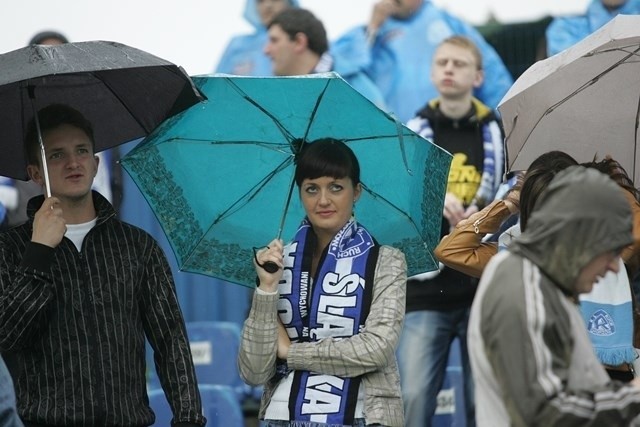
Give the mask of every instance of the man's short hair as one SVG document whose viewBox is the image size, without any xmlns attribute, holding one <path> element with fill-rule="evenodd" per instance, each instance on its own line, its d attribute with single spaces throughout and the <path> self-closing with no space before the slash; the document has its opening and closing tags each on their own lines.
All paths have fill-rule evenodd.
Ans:
<svg viewBox="0 0 640 427">
<path fill-rule="evenodd" d="M 33 36 L 29 42 L 29 45 L 34 45 L 41 44 L 45 41 L 49 39 L 53 39 L 57 40 L 62 44 L 69 42 L 67 38 L 62 34 L 58 32 L 49 30 L 47 31 L 43 31 L 38 33 Z"/>
<path fill-rule="evenodd" d="M 308 10 L 300 8 L 286 9 L 277 15 L 271 22 L 268 27 L 269 28 L 275 25 L 280 26 L 284 32 L 288 34 L 292 41 L 298 33 L 303 33 L 307 37 L 309 49 L 320 56 L 328 50 L 328 40 L 326 31 L 323 23 Z"/>
<path fill-rule="evenodd" d="M 482 55 L 476 44 L 468 37 L 457 35 L 446 38 L 438 45 L 441 46 L 446 44 L 450 44 L 461 48 L 466 49 L 471 52 L 476 62 L 476 66 L 478 70 L 483 70 L 483 64 Z"/>
<path fill-rule="evenodd" d="M 48 131 L 57 128 L 62 125 L 70 125 L 80 129 L 88 136 L 91 142 L 92 148 L 95 152 L 95 143 L 92 123 L 87 119 L 77 110 L 67 105 L 61 104 L 52 104 L 41 109 L 38 114 L 40 129 L 42 136 Z M 40 165 L 40 149 L 38 135 L 34 119 L 32 118 L 28 124 L 25 139 L 25 146 L 27 161 L 28 165 Z"/>
</svg>

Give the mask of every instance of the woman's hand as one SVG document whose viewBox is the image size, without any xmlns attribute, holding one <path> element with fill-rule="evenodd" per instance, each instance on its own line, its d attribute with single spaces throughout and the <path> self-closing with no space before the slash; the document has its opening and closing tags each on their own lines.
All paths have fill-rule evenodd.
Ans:
<svg viewBox="0 0 640 427">
<path fill-rule="evenodd" d="M 256 255 L 253 261 L 260 283 L 260 289 L 266 292 L 273 292 L 277 291 L 278 285 L 283 273 L 283 242 L 279 239 L 274 239 L 265 247 L 256 252 Z M 270 273 L 260 266 L 265 264 L 267 262 L 273 262 L 278 266 L 278 270 L 274 273 Z"/>
<path fill-rule="evenodd" d="M 282 323 L 278 319 L 278 340 L 277 353 L 277 357 L 281 359 L 286 360 L 288 355 L 289 348 L 291 343 L 287 333 Z"/>
</svg>

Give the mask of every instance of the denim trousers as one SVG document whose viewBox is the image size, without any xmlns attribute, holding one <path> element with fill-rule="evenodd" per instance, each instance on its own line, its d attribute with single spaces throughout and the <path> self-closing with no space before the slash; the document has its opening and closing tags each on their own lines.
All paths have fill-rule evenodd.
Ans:
<svg viewBox="0 0 640 427">
<path fill-rule="evenodd" d="M 446 311 L 435 311 L 427 310 L 407 312 L 397 352 L 405 414 L 405 427 L 430 427 L 437 405 L 437 396 L 442 386 L 446 372 L 450 347 L 455 338 L 459 339 L 461 347 L 461 360 L 464 384 L 465 412 L 468 427 L 475 426 L 474 388 L 467 348 L 466 337 L 470 307 Z"/>
<path fill-rule="evenodd" d="M 0 426 L 5 427 L 20 427 L 23 425 L 17 414 L 16 405 L 16 400 L 13 387 L 13 383 L 9 372 L 2 358 L 0 356 Z"/>
<path fill-rule="evenodd" d="M 376 426 L 385 427 L 380 424 L 365 424 L 364 419 L 360 418 L 354 420 L 354 424 L 347 426 L 336 426 L 335 424 L 331 424 L 311 422 L 297 421 L 275 420 L 261 420 L 258 427 L 374 427 Z"/>
</svg>

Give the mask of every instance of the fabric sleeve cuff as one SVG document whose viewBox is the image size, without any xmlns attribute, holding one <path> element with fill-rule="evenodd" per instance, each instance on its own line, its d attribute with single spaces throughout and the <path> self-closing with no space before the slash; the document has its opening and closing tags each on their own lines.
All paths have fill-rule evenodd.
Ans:
<svg viewBox="0 0 640 427">
<path fill-rule="evenodd" d="M 277 306 L 279 299 L 279 292 L 269 293 L 256 289 L 256 291 L 253 298 L 251 310 L 255 319 L 259 321 L 272 322 L 276 320 L 277 312 Z"/>
<path fill-rule="evenodd" d="M 308 365 L 309 361 L 309 355 L 304 353 L 306 352 L 303 350 L 313 344 L 309 343 L 291 343 L 288 351 L 287 358 L 287 364 L 289 369 L 296 370 L 305 370 Z"/>
<path fill-rule="evenodd" d="M 259 288 L 256 288 L 256 293 L 260 295 L 277 295 L 278 293 L 278 291 L 271 292 L 265 291 Z"/>
<path fill-rule="evenodd" d="M 54 259 L 54 255 L 55 249 L 46 245 L 41 244 L 39 243 L 31 242 L 27 244 L 27 247 L 21 263 L 21 267 L 29 269 L 34 269 L 41 272 L 45 272 L 48 271 Z"/>
</svg>

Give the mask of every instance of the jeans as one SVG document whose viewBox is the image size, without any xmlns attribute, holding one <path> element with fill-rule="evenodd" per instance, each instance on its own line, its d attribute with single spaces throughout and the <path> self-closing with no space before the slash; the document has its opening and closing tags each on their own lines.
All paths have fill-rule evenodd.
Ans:
<svg viewBox="0 0 640 427">
<path fill-rule="evenodd" d="M 430 427 L 437 404 L 437 396 L 443 384 L 451 345 L 455 338 L 459 338 L 461 349 L 461 359 L 464 384 L 466 427 L 475 427 L 475 412 L 474 389 L 466 341 L 466 336 L 470 307 L 448 311 L 414 311 L 406 314 L 398 349 L 398 360 L 405 413 L 405 427 Z"/>
<path fill-rule="evenodd" d="M 12 379 L 8 370 L 2 358 L 0 356 L 0 426 L 7 427 L 20 427 L 23 425 L 17 414 L 16 407 L 16 402 Z"/>
<path fill-rule="evenodd" d="M 329 425 L 324 423 L 306 422 L 291 421 L 279 420 L 261 420 L 258 427 L 338 427 L 333 424 Z M 360 418 L 354 420 L 354 424 L 346 427 L 372 427 L 379 426 L 384 427 L 379 424 L 370 424 L 366 425 L 364 419 Z"/>
</svg>

